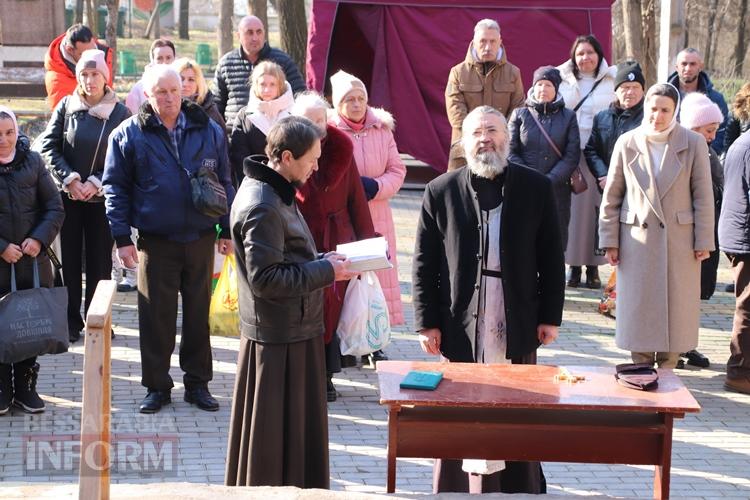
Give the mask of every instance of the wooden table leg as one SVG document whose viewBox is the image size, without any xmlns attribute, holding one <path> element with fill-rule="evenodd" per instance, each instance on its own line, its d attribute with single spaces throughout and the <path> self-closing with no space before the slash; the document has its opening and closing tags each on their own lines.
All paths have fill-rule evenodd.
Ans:
<svg viewBox="0 0 750 500">
<path fill-rule="evenodd" d="M 654 498 L 665 500 L 669 498 L 670 482 L 671 454 L 672 448 L 673 414 L 662 414 L 663 422 L 665 426 L 665 433 L 662 440 L 662 450 L 661 463 L 655 467 L 654 486 Z"/>
<path fill-rule="evenodd" d="M 388 421 L 388 434 L 387 457 L 387 493 L 395 493 L 396 473 L 397 439 L 398 433 L 398 414 L 400 411 L 400 406 L 392 406 L 389 408 Z"/>
</svg>

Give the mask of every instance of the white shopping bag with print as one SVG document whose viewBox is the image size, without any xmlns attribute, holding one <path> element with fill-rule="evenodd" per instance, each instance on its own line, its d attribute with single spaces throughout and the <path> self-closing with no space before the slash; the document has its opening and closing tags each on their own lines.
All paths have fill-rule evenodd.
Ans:
<svg viewBox="0 0 750 500">
<path fill-rule="evenodd" d="M 369 271 L 361 274 L 359 279 L 354 279 L 350 282 L 345 295 L 344 302 L 337 329 L 342 355 L 362 356 L 384 348 L 390 343 L 391 333 L 387 303 L 375 272 Z"/>
</svg>

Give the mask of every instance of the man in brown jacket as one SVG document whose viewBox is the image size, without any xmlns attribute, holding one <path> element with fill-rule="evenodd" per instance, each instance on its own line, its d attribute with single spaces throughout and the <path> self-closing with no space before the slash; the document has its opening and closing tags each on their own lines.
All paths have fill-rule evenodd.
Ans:
<svg viewBox="0 0 750 500">
<path fill-rule="evenodd" d="M 498 23 L 490 19 L 484 19 L 475 24 L 473 40 L 468 49 L 465 60 L 452 68 L 445 93 L 447 114 L 452 128 L 451 143 L 448 170 L 453 170 L 465 164 L 464 153 L 461 147 L 461 126 L 466 115 L 475 108 L 484 105 L 490 106 L 500 111 L 507 119 L 515 108 L 524 105 L 524 89 L 519 68 L 508 62 L 503 46 Z"/>
</svg>

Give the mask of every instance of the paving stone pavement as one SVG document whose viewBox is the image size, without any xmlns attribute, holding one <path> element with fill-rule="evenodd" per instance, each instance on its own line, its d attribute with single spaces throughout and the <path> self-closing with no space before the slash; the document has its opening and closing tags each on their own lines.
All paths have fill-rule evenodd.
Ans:
<svg viewBox="0 0 750 500">
<path fill-rule="evenodd" d="M 154 415 L 140 415 L 136 409 L 146 390 L 140 385 L 140 364 L 135 293 L 118 293 L 112 317 L 117 335 L 112 348 L 112 433 L 118 443 L 113 458 L 112 483 L 192 482 L 221 484 L 223 480 L 228 424 L 239 340 L 213 336 L 214 376 L 210 388 L 221 404 L 220 412 L 206 413 L 184 402 L 178 355 L 172 356 L 173 403 Z M 699 350 L 709 356 L 713 364 L 707 369 L 688 369 L 677 372 L 704 409 L 699 413 L 676 421 L 672 462 L 672 494 L 674 498 L 750 498 L 750 396 L 727 392 L 723 388 L 734 297 L 722 290 L 731 279 L 726 261 L 721 262 L 718 291 L 710 301 L 703 303 Z M 0 418 L 0 480 L 5 485 L 39 482 L 75 483 L 77 479 L 74 444 L 80 429 L 81 385 L 83 346 L 78 342 L 64 355 L 40 357 L 41 370 L 38 386 L 48 408 L 42 415 L 30 416 L 15 410 Z M 333 379 L 341 397 L 329 406 L 331 488 L 338 491 L 384 493 L 386 474 L 386 412 L 379 404 L 374 370 L 359 368 L 347 368 Z M 612 365 L 629 360 L 627 353 L 614 347 L 614 321 L 595 312 L 600 292 L 580 289 L 567 291 L 564 320 L 558 342 L 539 350 L 539 363 L 577 365 Z M 653 467 L 641 466 L 546 463 L 544 467 L 550 493 L 577 495 L 599 494 L 628 497 L 651 497 Z M 393 342 L 386 350 L 391 359 L 425 359 L 412 332 L 413 316 L 410 293 L 411 260 L 421 192 L 404 191 L 391 201 L 397 226 L 399 270 L 408 325 L 395 329 Z M 402 459 L 398 461 L 397 493 L 427 493 L 431 491 L 431 460 Z M 602 278 L 606 282 L 610 269 L 605 266 Z"/>
</svg>

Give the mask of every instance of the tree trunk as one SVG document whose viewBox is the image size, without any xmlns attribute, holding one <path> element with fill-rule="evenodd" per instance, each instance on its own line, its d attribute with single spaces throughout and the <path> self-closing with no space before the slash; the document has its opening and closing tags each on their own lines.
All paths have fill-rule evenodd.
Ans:
<svg viewBox="0 0 750 500">
<path fill-rule="evenodd" d="M 233 28 L 232 24 L 233 4 L 234 4 L 233 0 L 220 0 L 219 23 L 217 34 L 218 42 L 218 58 L 220 58 L 232 49 L 233 41 Z"/>
<path fill-rule="evenodd" d="M 642 30 L 643 34 L 642 45 L 642 57 L 639 58 L 646 82 L 646 89 L 657 81 L 657 43 L 654 0 L 645 0 L 642 4 L 642 15 L 643 25 Z"/>
<path fill-rule="evenodd" d="M 84 4 L 84 0 L 76 0 L 75 9 L 74 19 L 74 23 L 81 24 L 83 23 Z"/>
<path fill-rule="evenodd" d="M 99 38 L 98 27 L 98 12 L 96 8 L 96 4 L 95 0 L 86 0 L 85 11 L 86 9 L 86 24 L 91 30 L 94 34 L 95 37 Z"/>
<path fill-rule="evenodd" d="M 734 74 L 739 77 L 743 76 L 744 61 L 747 48 L 747 42 L 745 36 L 747 35 L 746 26 L 746 20 L 748 8 L 748 0 L 739 0 L 739 11 L 737 35 L 737 40 L 734 53 Z"/>
<path fill-rule="evenodd" d="M 119 0 L 106 0 L 106 4 L 108 12 L 108 15 L 106 29 L 106 37 L 107 45 L 112 49 L 112 68 L 114 72 L 117 67 L 117 63 L 116 59 L 117 55 L 117 30 L 119 10 Z"/>
<path fill-rule="evenodd" d="M 268 32 L 267 2 L 268 0 L 247 0 L 247 11 L 248 15 L 253 15 L 259 18 L 263 24 L 266 29 L 266 32 Z"/>
<path fill-rule="evenodd" d="M 281 41 L 282 49 L 287 52 L 292 59 L 304 73 L 306 53 L 307 35 L 307 26 L 304 0 L 278 0 L 279 28 L 281 35 Z"/>
<path fill-rule="evenodd" d="M 638 60 L 642 54 L 643 24 L 643 19 L 641 9 L 641 0 L 622 0 L 622 8 L 624 29 L 625 47 L 626 58 Z"/>
<path fill-rule="evenodd" d="M 189 40 L 189 0 L 180 0 L 179 23 L 179 38 L 185 40 Z"/>
<path fill-rule="evenodd" d="M 708 8 L 707 31 L 707 42 L 704 57 L 704 67 L 710 72 L 712 68 L 714 50 L 715 26 L 716 15 L 718 7 L 718 0 L 710 0 Z"/>
</svg>

